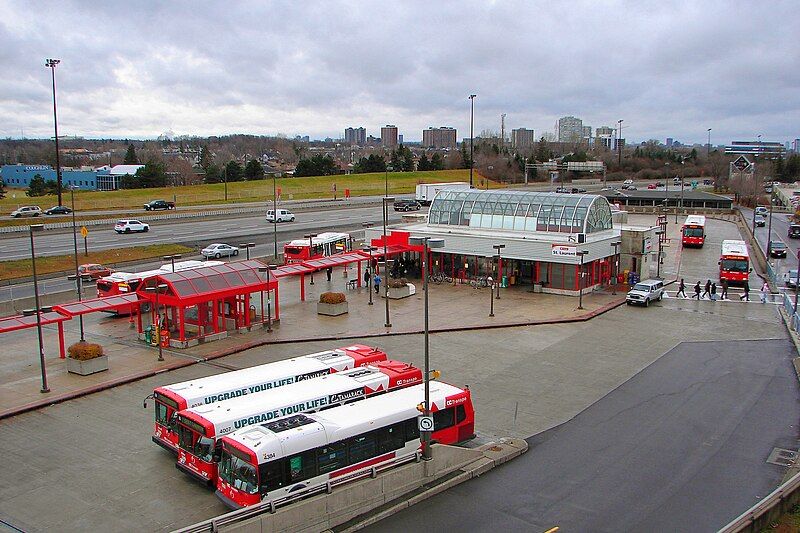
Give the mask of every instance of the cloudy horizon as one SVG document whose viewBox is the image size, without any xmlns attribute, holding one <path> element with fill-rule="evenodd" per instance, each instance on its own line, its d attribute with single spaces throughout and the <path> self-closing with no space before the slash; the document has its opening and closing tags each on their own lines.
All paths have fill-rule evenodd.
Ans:
<svg viewBox="0 0 800 533">
<path fill-rule="evenodd" d="M 352 2 L 267 3 L 130 2 L 31 2 L 0 0 L 5 16 L 0 22 L 0 55 L 5 72 L 0 84 L 0 137 L 48 138 L 52 136 L 52 86 L 45 58 L 60 58 L 56 71 L 60 135 L 93 138 L 153 138 L 169 130 L 177 135 L 255 134 L 341 138 L 346 127 L 366 127 L 368 135 L 380 136 L 380 126 L 394 123 L 407 141 L 418 141 L 427 126 L 455 126 L 459 140 L 469 136 L 469 93 L 475 93 L 475 133 L 500 130 L 500 115 L 506 113 L 506 129 L 534 128 L 537 137 L 552 131 L 558 116 L 575 115 L 594 128 L 624 123 L 623 136 L 632 141 L 672 137 L 684 143 L 705 143 L 711 127 L 713 145 L 757 138 L 782 142 L 800 137 L 800 60 L 797 43 L 800 18 L 796 3 L 720 2 L 453 2 L 389 5 Z"/>
</svg>

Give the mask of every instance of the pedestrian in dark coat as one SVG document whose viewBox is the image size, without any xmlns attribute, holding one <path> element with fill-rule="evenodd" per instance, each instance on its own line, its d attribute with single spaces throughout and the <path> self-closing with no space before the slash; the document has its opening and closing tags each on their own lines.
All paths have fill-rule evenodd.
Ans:
<svg viewBox="0 0 800 533">
<path fill-rule="evenodd" d="M 700 281 L 698 281 L 695 286 L 694 289 L 694 294 L 692 298 L 696 298 L 699 301 L 701 298 L 701 288 Z"/>
</svg>

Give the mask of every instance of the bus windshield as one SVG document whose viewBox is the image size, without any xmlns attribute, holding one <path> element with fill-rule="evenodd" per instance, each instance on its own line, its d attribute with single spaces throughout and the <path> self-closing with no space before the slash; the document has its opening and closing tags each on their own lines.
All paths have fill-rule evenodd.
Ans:
<svg viewBox="0 0 800 533">
<path fill-rule="evenodd" d="M 684 236 L 691 237 L 702 237 L 703 235 L 703 230 L 702 228 L 690 227 L 686 227 L 688 228 L 684 228 Z"/>
<path fill-rule="evenodd" d="M 180 447 L 193 455 L 206 462 L 211 462 L 213 458 L 214 447 L 215 443 L 214 439 L 202 436 L 181 424 L 178 424 L 179 442 Z"/>
<path fill-rule="evenodd" d="M 285 249 L 285 253 L 291 254 L 293 255 L 297 255 L 301 253 L 301 248 L 295 247 L 286 247 Z"/>
<path fill-rule="evenodd" d="M 728 259 L 723 259 L 721 265 L 722 269 L 727 271 L 744 273 L 748 271 L 748 260 Z"/>
<path fill-rule="evenodd" d="M 255 466 L 244 459 L 236 455 L 228 449 L 223 449 L 218 469 L 219 477 L 235 488 L 249 494 L 256 494 L 258 491 L 256 470 Z"/>
</svg>

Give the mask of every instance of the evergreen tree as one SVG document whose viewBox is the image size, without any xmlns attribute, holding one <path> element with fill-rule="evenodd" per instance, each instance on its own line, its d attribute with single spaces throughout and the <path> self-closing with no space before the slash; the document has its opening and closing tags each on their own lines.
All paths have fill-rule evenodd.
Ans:
<svg viewBox="0 0 800 533">
<path fill-rule="evenodd" d="M 127 165 L 134 165 L 139 164 L 139 161 L 134 146 L 131 142 L 128 147 L 123 163 Z"/>
<path fill-rule="evenodd" d="M 418 162 L 417 169 L 421 171 L 425 171 L 430 170 L 429 163 L 429 161 L 426 154 L 422 154 Z"/>
<path fill-rule="evenodd" d="M 779 154 L 778 158 L 773 161 L 773 168 L 772 170 L 774 178 L 779 181 L 783 181 L 785 169 L 784 164 L 783 158 Z"/>
<path fill-rule="evenodd" d="M 225 172 L 224 179 L 228 182 L 235 182 L 242 181 L 244 177 L 243 174 L 243 169 L 240 163 L 236 161 L 229 161 L 225 167 Z"/>
<path fill-rule="evenodd" d="M 127 180 L 123 179 L 123 188 L 146 188 L 161 187 L 166 186 L 166 174 L 164 164 L 156 161 L 148 161 L 143 167 L 139 168 L 133 178 Z M 125 187 L 126 181 L 129 186 Z"/>
<path fill-rule="evenodd" d="M 444 161 L 441 155 L 438 152 L 433 154 L 430 163 L 430 170 L 444 170 Z"/>
<path fill-rule="evenodd" d="M 244 172 L 244 177 L 249 181 L 259 180 L 264 179 L 265 173 L 263 167 L 259 161 L 254 159 L 249 161 L 245 167 Z"/>
<path fill-rule="evenodd" d="M 202 169 L 207 172 L 209 168 L 213 163 L 213 157 L 205 144 L 201 149 L 199 159 L 199 164 Z"/>
<path fill-rule="evenodd" d="M 397 150 L 393 150 L 391 153 L 390 165 L 393 171 L 398 171 L 402 170 L 401 154 L 402 144 Z"/>
<path fill-rule="evenodd" d="M 28 190 L 26 192 L 26 196 L 33 197 L 42 196 L 46 194 L 46 188 L 45 181 L 41 175 L 37 173 L 30 181 Z"/>
<path fill-rule="evenodd" d="M 58 195 L 58 184 L 56 180 L 47 180 L 45 183 L 45 193 L 43 194 L 50 195 Z"/>
<path fill-rule="evenodd" d="M 298 177 L 311 176 L 332 175 L 337 173 L 338 169 L 335 162 L 331 156 L 325 156 L 318 154 L 306 159 L 300 159 L 295 170 L 294 176 Z"/>
<path fill-rule="evenodd" d="M 535 155 L 535 159 L 539 162 L 545 162 L 549 161 L 552 157 L 552 153 L 547 142 L 543 136 L 538 143 Z"/>
<path fill-rule="evenodd" d="M 402 170 L 406 172 L 414 172 L 414 160 L 413 155 L 410 149 L 406 147 L 404 147 L 403 161 L 402 166 Z"/>
<path fill-rule="evenodd" d="M 461 154 L 462 154 L 463 168 L 467 169 L 471 167 L 471 164 L 469 155 L 467 151 L 466 144 L 467 143 L 462 143 Z"/>
<path fill-rule="evenodd" d="M 0 199 L 4 199 L 7 193 L 4 182 L 1 178 L 0 180 Z"/>
<path fill-rule="evenodd" d="M 385 172 L 386 168 L 386 163 L 384 158 L 376 154 L 372 154 L 366 158 L 362 157 L 354 166 L 353 171 L 355 173 Z"/>
<path fill-rule="evenodd" d="M 222 183 L 222 172 L 220 168 L 215 164 L 211 163 L 205 170 L 204 183 Z"/>
</svg>

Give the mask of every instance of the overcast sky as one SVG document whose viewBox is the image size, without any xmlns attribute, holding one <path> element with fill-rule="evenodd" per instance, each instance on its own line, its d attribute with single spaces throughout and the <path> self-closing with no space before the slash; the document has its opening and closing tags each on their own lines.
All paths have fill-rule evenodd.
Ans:
<svg viewBox="0 0 800 533">
<path fill-rule="evenodd" d="M 506 127 L 552 131 L 557 117 L 573 114 L 594 127 L 622 122 L 628 141 L 670 137 L 686 142 L 705 142 L 708 128 L 716 145 L 736 139 L 790 140 L 800 136 L 800 6 L 797 1 L 777 2 L 696 1 L 444 2 L 225 2 L 73 1 L 42 2 L 0 0 L 0 137 L 52 137 L 52 88 L 45 58 L 60 58 L 56 73 L 60 134 L 90 137 L 147 138 L 172 130 L 175 134 L 216 135 L 238 133 L 338 138 L 347 126 L 366 126 L 368 135 L 380 136 L 380 125 L 396 124 L 407 140 L 419 140 L 425 127 L 445 125 L 458 128 L 458 139 L 469 136 L 469 93 L 475 93 L 475 132 L 500 129 L 500 114 L 506 113 Z"/>
</svg>

